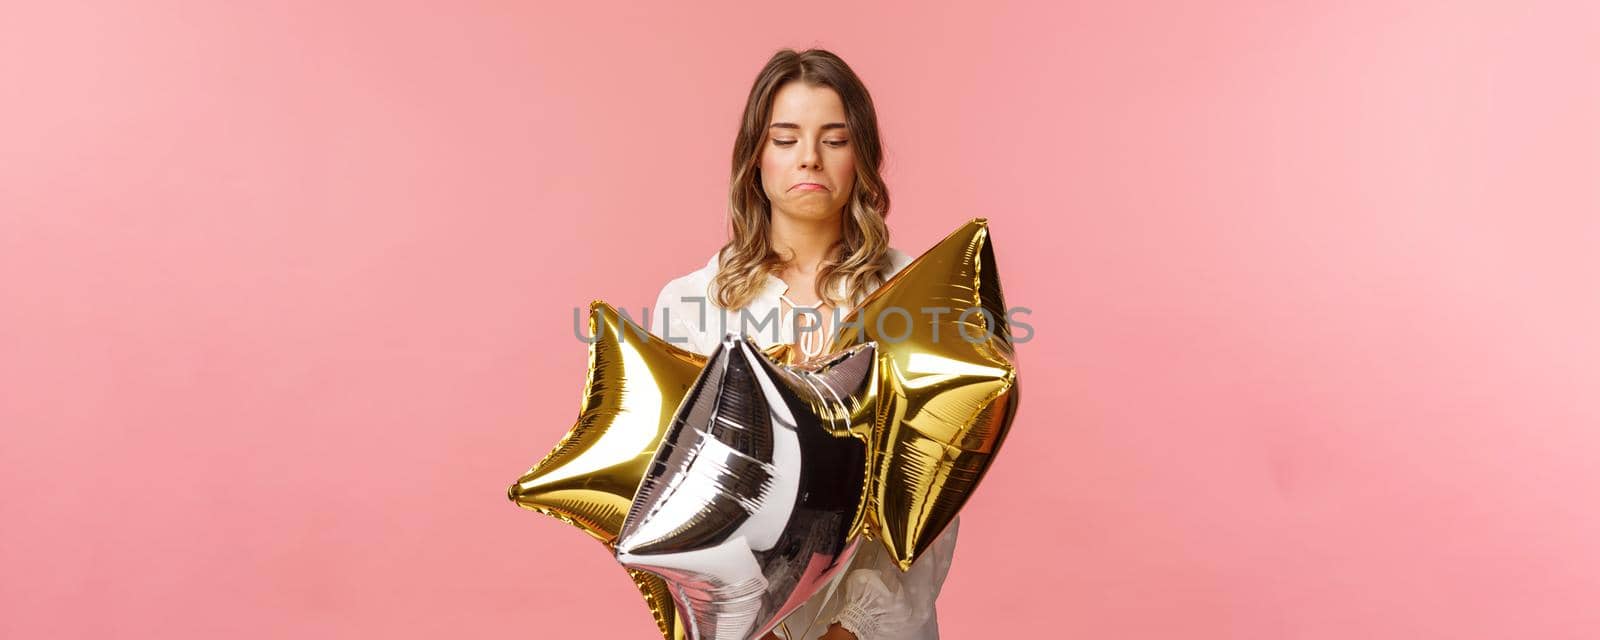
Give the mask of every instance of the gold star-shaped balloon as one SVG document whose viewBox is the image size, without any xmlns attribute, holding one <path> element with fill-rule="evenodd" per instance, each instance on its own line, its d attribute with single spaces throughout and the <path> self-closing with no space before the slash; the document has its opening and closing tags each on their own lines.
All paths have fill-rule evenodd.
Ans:
<svg viewBox="0 0 1600 640">
<path fill-rule="evenodd" d="M 858 528 L 881 540 L 901 569 L 907 569 L 938 538 L 969 498 L 999 448 L 1018 408 L 1017 377 L 1010 329 L 986 221 L 976 218 L 930 249 L 867 297 L 844 321 L 829 353 L 838 353 L 864 342 L 876 342 L 877 383 L 862 399 L 863 420 L 852 419 L 851 435 L 868 442 L 867 501 L 855 520 Z M 578 420 L 552 451 L 508 489 L 511 499 L 521 506 L 573 524 L 614 550 L 616 541 L 643 478 L 684 397 L 708 360 L 650 335 L 602 301 L 591 302 L 589 364 Z M 666 583 L 650 573 L 630 571 L 666 639 L 684 638 L 687 632 Z M 781 344 L 765 351 L 776 363 L 791 364 L 794 351 Z"/>
<path fill-rule="evenodd" d="M 650 334 L 603 301 L 590 303 L 588 371 L 577 421 L 551 451 L 508 488 L 508 496 L 519 505 L 576 526 L 611 548 L 628 513 L 638 487 L 685 393 L 705 366 L 707 357 L 678 348 Z M 685 631 L 665 582 L 649 573 L 629 570 L 629 574 L 643 594 L 665 639 L 684 638 Z M 792 357 L 790 348 L 781 346 L 765 350 L 768 356 L 783 362 Z"/>
<path fill-rule="evenodd" d="M 837 352 L 866 341 L 876 341 L 880 366 L 877 414 L 866 437 L 869 444 L 867 531 L 879 539 L 904 571 L 936 540 L 968 499 L 989 466 L 1012 421 L 1018 405 L 1017 377 L 1012 339 L 986 219 L 968 222 L 883 284 L 845 318 L 830 351 Z"/>
</svg>

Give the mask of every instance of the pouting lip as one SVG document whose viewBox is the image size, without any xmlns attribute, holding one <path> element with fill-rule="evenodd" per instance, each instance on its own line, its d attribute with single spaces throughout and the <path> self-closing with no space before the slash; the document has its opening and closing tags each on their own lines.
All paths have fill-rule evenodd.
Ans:
<svg viewBox="0 0 1600 640">
<path fill-rule="evenodd" d="M 790 187 L 790 191 L 805 185 L 814 185 L 820 187 L 825 190 L 830 190 L 826 186 L 819 183 L 809 182 L 801 182 L 794 185 Z"/>
</svg>

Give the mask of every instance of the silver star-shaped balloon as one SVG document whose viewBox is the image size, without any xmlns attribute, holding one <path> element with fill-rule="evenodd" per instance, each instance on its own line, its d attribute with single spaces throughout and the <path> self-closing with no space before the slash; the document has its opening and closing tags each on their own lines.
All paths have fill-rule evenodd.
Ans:
<svg viewBox="0 0 1600 640">
<path fill-rule="evenodd" d="M 863 520 L 866 478 L 866 445 L 852 428 L 870 420 L 875 408 L 861 399 L 870 398 L 876 379 L 876 345 L 864 344 L 817 363 L 788 367 L 772 363 L 749 338 L 727 334 L 683 401 L 640 486 L 616 544 L 616 559 L 631 569 L 647 571 L 665 579 L 693 638 L 740 640 L 765 634 L 846 568 L 861 539 L 854 534 Z"/>
</svg>

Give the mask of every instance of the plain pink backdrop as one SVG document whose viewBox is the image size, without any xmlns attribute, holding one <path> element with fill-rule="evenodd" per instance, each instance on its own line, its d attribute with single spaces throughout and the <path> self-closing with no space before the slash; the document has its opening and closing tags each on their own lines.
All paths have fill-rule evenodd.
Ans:
<svg viewBox="0 0 1600 640">
<path fill-rule="evenodd" d="M 602 548 L 576 530 L 508 503 L 504 487 L 548 450 L 575 418 L 585 360 L 571 314 L 594 297 L 639 309 L 671 278 L 699 267 L 721 241 L 729 148 L 749 82 L 776 47 L 819 45 L 838 51 L 869 84 L 884 128 L 894 245 L 916 255 L 970 216 L 990 217 L 1009 303 L 1033 308 L 1034 339 L 1018 348 L 1028 396 L 992 473 L 964 514 L 960 546 L 939 608 L 946 638 L 1594 638 L 1600 630 L 1600 11 L 1594 3 L 1282 2 L 875 5 L 846 3 L 637 7 L 579 3 L 61 2 L 15 3 L 0 12 L 0 637 L 15 638 L 651 638 L 640 597 Z"/>
</svg>

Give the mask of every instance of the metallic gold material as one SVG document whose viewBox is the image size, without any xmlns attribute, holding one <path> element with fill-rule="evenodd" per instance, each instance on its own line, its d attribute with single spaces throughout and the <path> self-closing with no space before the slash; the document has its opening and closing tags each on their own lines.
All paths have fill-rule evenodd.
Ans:
<svg viewBox="0 0 1600 640">
<path fill-rule="evenodd" d="M 864 460 L 810 454 L 799 471 L 759 464 L 738 472 L 699 475 L 714 480 L 716 513 L 723 524 L 711 538 L 683 538 L 693 528 L 663 533 L 643 524 L 667 505 L 663 469 L 651 463 L 681 461 L 664 442 L 679 415 L 707 428 L 706 409 L 681 406 L 707 367 L 708 359 L 651 336 L 603 301 L 591 302 L 589 362 L 578 419 L 555 448 L 508 489 L 509 497 L 519 505 L 579 527 L 629 564 L 677 574 L 678 590 L 655 574 L 629 568 L 666 640 L 699 636 L 687 623 L 712 637 L 773 628 L 796 602 L 830 575 L 816 568 L 848 562 L 861 532 L 879 540 L 904 571 L 940 536 L 973 493 L 1003 441 L 1018 408 L 1016 357 L 987 223 L 975 218 L 888 280 L 844 318 L 827 353 L 870 357 L 873 371 L 863 380 L 820 384 L 816 361 L 792 365 L 797 355 L 787 344 L 765 350 L 768 363 L 750 360 L 754 342 L 724 338 L 724 350 L 738 347 L 762 393 L 704 393 L 725 403 L 759 402 L 770 408 L 791 407 L 786 424 L 810 425 L 795 433 L 825 432 L 842 443 L 864 441 Z M 795 574 L 792 563 L 763 565 L 759 586 L 747 568 L 715 574 L 738 577 L 747 591 L 760 586 L 759 604 L 754 609 L 711 593 L 687 594 L 685 584 L 707 574 L 682 555 L 694 549 L 725 548 L 727 527 L 753 527 L 807 549 L 818 564 Z M 754 505 L 727 498 L 752 495 L 749 481 L 762 473 L 805 479 L 807 501 L 830 500 L 830 507 L 739 516 L 729 505 Z M 629 547 L 619 553 L 619 536 L 629 520 L 637 520 Z M 809 518 L 818 526 L 810 537 L 791 529 Z M 845 545 L 839 546 L 841 517 L 850 517 Z M 641 494 L 641 482 L 654 472 L 659 483 Z M 707 624 L 706 611 L 717 611 L 728 623 Z M 740 424 L 758 425 L 757 412 Z M 685 494 L 673 503 L 696 504 Z M 841 500 L 855 507 L 838 509 Z"/>
<path fill-rule="evenodd" d="M 879 365 L 878 415 L 868 434 L 870 476 L 867 533 L 879 539 L 904 571 L 937 539 L 971 495 L 1003 441 L 1018 407 L 1017 376 L 1012 339 L 986 219 L 972 220 L 918 258 L 875 291 L 844 319 L 830 351 L 838 352 L 864 342 L 877 342 Z M 946 307 L 944 314 L 929 309 Z"/>
</svg>

